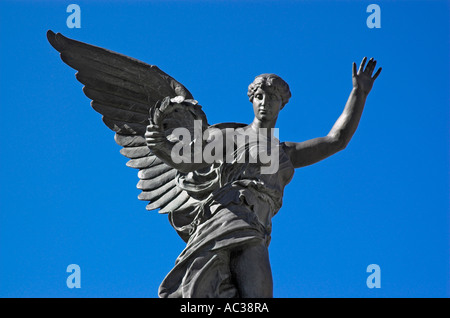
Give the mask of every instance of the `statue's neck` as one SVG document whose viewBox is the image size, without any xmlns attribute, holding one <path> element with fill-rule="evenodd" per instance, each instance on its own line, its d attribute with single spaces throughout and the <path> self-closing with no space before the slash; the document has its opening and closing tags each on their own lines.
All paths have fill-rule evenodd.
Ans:
<svg viewBox="0 0 450 318">
<path fill-rule="evenodd" d="M 249 126 L 257 133 L 260 128 L 264 128 L 271 131 L 271 135 L 273 133 L 273 129 L 271 128 L 275 128 L 276 120 L 277 119 L 272 120 L 262 121 L 255 117 L 251 125 Z"/>
</svg>

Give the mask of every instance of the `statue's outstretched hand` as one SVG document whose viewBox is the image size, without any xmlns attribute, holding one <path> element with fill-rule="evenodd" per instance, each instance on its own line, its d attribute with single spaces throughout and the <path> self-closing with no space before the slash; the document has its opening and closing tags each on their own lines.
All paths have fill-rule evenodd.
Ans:
<svg viewBox="0 0 450 318">
<path fill-rule="evenodd" d="M 361 63 L 358 72 L 357 70 L 356 63 L 353 63 L 353 68 L 352 77 L 353 87 L 359 89 L 368 94 L 372 88 L 373 84 L 375 80 L 379 75 L 382 69 L 381 66 L 377 71 L 372 78 L 372 74 L 375 68 L 377 62 L 372 57 L 369 61 L 364 69 L 365 64 L 368 57 L 364 57 Z"/>
</svg>

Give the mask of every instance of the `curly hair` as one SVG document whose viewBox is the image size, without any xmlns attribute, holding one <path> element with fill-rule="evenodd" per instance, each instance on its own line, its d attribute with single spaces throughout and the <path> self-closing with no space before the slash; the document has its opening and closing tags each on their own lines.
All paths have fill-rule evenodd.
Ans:
<svg viewBox="0 0 450 318">
<path fill-rule="evenodd" d="M 289 86 L 282 78 L 277 75 L 273 74 L 262 74 L 255 77 L 254 81 L 248 86 L 248 92 L 247 94 L 249 98 L 250 102 L 253 102 L 254 95 L 258 88 L 261 88 L 267 91 L 268 93 L 277 95 L 281 99 L 282 103 L 281 109 L 287 104 L 291 96 L 291 92 L 290 91 Z"/>
</svg>

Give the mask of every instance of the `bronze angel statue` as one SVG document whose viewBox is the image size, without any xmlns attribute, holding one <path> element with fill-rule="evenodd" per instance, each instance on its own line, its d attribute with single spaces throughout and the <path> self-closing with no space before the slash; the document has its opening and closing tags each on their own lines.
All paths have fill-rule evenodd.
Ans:
<svg viewBox="0 0 450 318">
<path fill-rule="evenodd" d="M 362 114 L 366 99 L 381 68 L 374 73 L 376 60 L 363 58 L 359 68 L 353 62 L 352 77 L 353 88 L 342 113 L 326 136 L 300 142 L 280 142 L 274 130 L 279 113 L 291 97 L 290 87 L 282 78 L 274 74 L 258 75 L 248 87 L 248 96 L 256 116 L 251 124 L 225 123 L 210 125 L 200 105 L 183 85 L 157 67 L 111 51 L 67 38 L 48 30 L 47 37 L 49 42 L 59 52 L 63 61 L 78 71 L 75 78 L 84 85 L 83 92 L 92 100 L 91 106 L 102 115 L 103 122 L 115 133 L 115 140 L 122 148 L 121 153 L 129 159 L 127 166 L 138 169 L 138 188 L 143 191 L 138 198 L 149 202 L 146 209 L 169 215 L 169 222 L 187 245 L 159 287 L 159 297 L 273 297 L 273 284 L 268 252 L 271 235 L 271 219 L 281 208 L 284 188 L 292 179 L 295 169 L 313 164 L 332 155 L 345 148 L 356 130 Z"/>
</svg>

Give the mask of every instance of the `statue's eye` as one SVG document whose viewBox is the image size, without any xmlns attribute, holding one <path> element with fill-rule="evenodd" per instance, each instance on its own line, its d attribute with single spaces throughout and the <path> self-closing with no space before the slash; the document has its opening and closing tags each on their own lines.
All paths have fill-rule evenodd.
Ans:
<svg viewBox="0 0 450 318">
<path fill-rule="evenodd" d="M 261 100 L 262 98 L 262 94 L 258 94 L 257 93 L 256 98 Z"/>
</svg>

